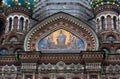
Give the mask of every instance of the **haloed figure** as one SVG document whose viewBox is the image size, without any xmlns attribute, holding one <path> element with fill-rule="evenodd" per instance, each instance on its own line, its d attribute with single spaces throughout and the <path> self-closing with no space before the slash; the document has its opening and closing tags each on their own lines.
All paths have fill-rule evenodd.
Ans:
<svg viewBox="0 0 120 79">
<path fill-rule="evenodd" d="M 61 48 L 65 47 L 66 37 L 66 36 L 63 32 L 62 30 L 61 30 L 57 38 L 57 44 L 59 48 Z"/>
</svg>

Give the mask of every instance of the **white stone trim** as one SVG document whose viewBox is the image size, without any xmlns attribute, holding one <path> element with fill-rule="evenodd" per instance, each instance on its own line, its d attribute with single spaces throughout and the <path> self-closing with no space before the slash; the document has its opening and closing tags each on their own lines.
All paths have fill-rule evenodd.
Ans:
<svg viewBox="0 0 120 79">
<path fill-rule="evenodd" d="M 113 17 L 116 17 L 116 20 L 118 21 L 119 18 L 118 15 L 112 13 L 108 13 L 106 14 L 102 14 L 98 16 L 97 15 L 96 21 L 98 18 L 101 22 L 101 18 L 104 17 L 105 19 L 105 28 L 108 29 L 107 26 L 107 16 L 110 16 L 111 18 L 111 25 L 112 27 L 110 28 L 114 29 L 113 22 Z M 118 24 L 116 21 L 116 27 L 118 30 Z M 102 30 L 102 28 L 99 29 Z M 101 23 L 100 22 L 100 24 L 101 24 Z"/>
<path fill-rule="evenodd" d="M 29 18 L 23 15 L 20 15 L 17 14 L 13 15 L 9 15 L 7 19 L 8 23 L 7 22 L 6 33 L 10 31 L 14 30 L 14 25 L 13 27 L 14 23 L 14 18 L 17 17 L 18 19 L 18 23 L 17 30 L 19 31 L 20 30 L 19 26 L 20 28 L 20 18 L 23 18 L 24 19 L 23 28 L 22 30 L 26 30 L 24 29 L 25 27 L 25 21 L 28 20 L 29 22 Z M 9 30 L 9 19 L 12 18 L 12 23 L 11 30 Z"/>
</svg>

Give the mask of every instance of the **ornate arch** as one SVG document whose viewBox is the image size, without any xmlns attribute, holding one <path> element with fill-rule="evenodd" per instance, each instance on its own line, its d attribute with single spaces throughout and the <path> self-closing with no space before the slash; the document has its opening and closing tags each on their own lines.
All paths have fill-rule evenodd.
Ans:
<svg viewBox="0 0 120 79">
<path fill-rule="evenodd" d="M 105 41 L 107 37 L 110 36 L 114 36 L 116 40 L 120 40 L 118 36 L 120 35 L 118 34 L 120 33 L 116 32 L 112 31 L 114 32 L 105 32 L 105 35 L 103 32 L 103 38 Z"/>
<path fill-rule="evenodd" d="M 36 51 L 36 50 L 38 51 L 36 47 L 38 45 L 35 45 L 39 42 L 37 41 L 43 38 L 57 30 L 62 29 L 67 31 L 73 34 L 79 38 L 80 38 L 84 40 L 87 47 L 86 46 L 86 50 L 97 50 L 99 45 L 98 42 L 98 38 L 94 30 L 90 28 L 91 27 L 87 24 L 81 21 L 80 20 L 73 17 L 67 14 L 63 13 L 60 13 L 56 14 L 48 18 L 34 26 L 28 33 L 26 36 L 24 43 L 24 47 L 25 51 Z"/>
</svg>

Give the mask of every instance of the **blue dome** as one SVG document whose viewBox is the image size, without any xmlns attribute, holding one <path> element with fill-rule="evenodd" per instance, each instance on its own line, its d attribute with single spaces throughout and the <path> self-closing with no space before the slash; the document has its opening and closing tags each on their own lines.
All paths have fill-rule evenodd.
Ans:
<svg viewBox="0 0 120 79">
<path fill-rule="evenodd" d="M 31 11 L 33 10 L 34 6 L 34 0 L 3 0 L 3 6 L 12 7 L 16 6 L 20 6 L 28 9 Z"/>
</svg>

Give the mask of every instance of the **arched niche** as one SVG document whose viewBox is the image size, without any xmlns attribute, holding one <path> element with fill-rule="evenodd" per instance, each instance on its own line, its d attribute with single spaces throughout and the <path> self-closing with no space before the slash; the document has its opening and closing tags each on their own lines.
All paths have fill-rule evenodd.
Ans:
<svg viewBox="0 0 120 79">
<path fill-rule="evenodd" d="M 2 72 L 9 72 L 10 68 L 8 65 L 6 65 L 2 67 Z"/>
<path fill-rule="evenodd" d="M 0 49 L 0 54 L 3 55 L 8 55 L 9 53 L 8 49 L 7 48 L 4 48 Z"/>
<path fill-rule="evenodd" d="M 108 42 L 112 42 L 116 41 L 116 40 L 115 36 L 111 35 L 108 35 L 106 38 L 107 43 Z"/>
<path fill-rule="evenodd" d="M 11 66 L 10 67 L 10 71 L 14 73 L 17 73 L 17 67 L 13 65 Z"/>
</svg>

